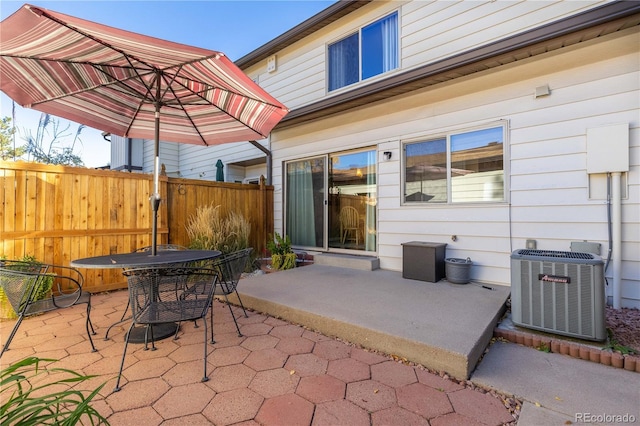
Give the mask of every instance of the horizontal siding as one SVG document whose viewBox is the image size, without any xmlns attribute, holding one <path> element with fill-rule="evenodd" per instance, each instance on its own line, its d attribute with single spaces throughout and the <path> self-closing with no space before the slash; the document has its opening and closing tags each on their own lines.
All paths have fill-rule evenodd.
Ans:
<svg viewBox="0 0 640 426">
<path fill-rule="evenodd" d="M 263 72 L 258 77 L 258 83 L 277 99 L 285 104 L 290 109 L 309 102 L 313 99 L 323 98 L 326 90 L 325 77 L 324 44 L 298 55 L 293 53 L 278 55 L 277 59 L 278 63 L 276 72 L 271 73 Z"/>
<path fill-rule="evenodd" d="M 510 284 L 510 252 L 524 247 L 527 239 L 535 239 L 540 249 L 569 250 L 571 241 L 587 240 L 601 243 L 604 256 L 608 245 L 607 213 L 605 200 L 589 198 L 589 177 L 586 172 L 586 129 L 623 121 L 630 123 L 630 150 L 631 170 L 628 176 L 628 197 L 622 201 L 623 231 L 623 296 L 627 305 L 640 306 L 640 121 L 640 65 L 637 60 L 638 30 L 629 31 L 571 48 L 429 88 L 314 123 L 276 132 L 273 136 L 276 229 L 282 232 L 282 161 L 359 147 L 376 146 L 379 152 L 392 151 L 392 159 L 378 163 L 378 254 L 382 268 L 400 271 L 402 267 L 402 243 L 415 240 L 447 243 L 447 256 L 473 259 L 472 279 L 503 285 Z M 510 203 L 484 204 L 462 203 L 458 205 L 401 205 L 401 141 L 419 139 L 505 119 L 508 124 L 508 173 Z M 549 83 L 552 96 L 534 99 L 534 88 Z"/>
<path fill-rule="evenodd" d="M 607 2 L 603 1 L 570 1 L 548 2 L 523 1 L 519 2 L 425 1 L 375 1 L 365 6 L 285 49 L 277 54 L 277 72 L 266 73 L 266 59 L 244 71 L 279 100 L 292 109 L 318 101 L 341 91 L 326 93 L 326 45 L 333 42 L 378 19 L 393 11 L 399 11 L 399 18 L 401 45 L 400 71 L 405 71 L 452 56 L 495 41 L 595 7 Z M 344 89 L 350 90 L 384 76 L 372 78 Z"/>
<path fill-rule="evenodd" d="M 422 18 L 411 18 L 412 24 L 403 28 L 403 66 L 409 68 L 443 59 L 525 31 L 596 6 L 602 2 L 587 1 L 575 2 L 570 1 L 546 2 L 524 1 L 522 2 L 443 2 L 445 7 L 438 2 L 427 4 L 411 13 L 420 14 Z"/>
<path fill-rule="evenodd" d="M 247 142 L 232 143 L 206 147 L 190 144 L 183 144 L 167 142 L 160 142 L 160 164 L 164 164 L 167 174 L 176 177 L 215 180 L 217 170 L 215 164 L 219 158 L 226 164 L 264 157 L 264 153 Z M 154 142 L 150 140 L 144 140 L 144 172 L 153 174 L 154 156 Z M 240 176 L 235 174 L 233 181 Z M 266 147 L 266 140 L 261 141 Z M 242 179 L 247 176 L 242 175 Z"/>
<path fill-rule="evenodd" d="M 180 177 L 211 180 L 215 180 L 216 172 L 216 164 L 219 158 L 225 166 L 231 163 L 243 161 L 251 159 L 264 157 L 265 154 L 248 142 L 240 142 L 206 147 L 202 147 L 195 145 L 184 144 L 180 145 Z M 239 179 L 239 175 L 233 174 L 233 180 Z M 266 139 L 262 143 L 266 146 Z"/>
</svg>

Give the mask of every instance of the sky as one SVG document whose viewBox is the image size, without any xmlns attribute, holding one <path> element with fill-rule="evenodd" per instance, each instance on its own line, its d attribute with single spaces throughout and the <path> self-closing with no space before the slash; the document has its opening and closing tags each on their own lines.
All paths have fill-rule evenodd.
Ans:
<svg viewBox="0 0 640 426">
<path fill-rule="evenodd" d="M 270 41 L 331 5 L 336 1 L 299 0 L 277 1 L 266 0 L 252 1 L 246 0 L 154 1 L 148 0 L 126 1 L 93 1 L 89 0 L 63 1 L 33 0 L 28 3 L 51 10 L 122 29 L 181 43 L 224 52 L 230 59 L 235 61 Z M 82 144 L 74 151 L 81 156 L 87 167 L 98 167 L 106 165 L 110 162 L 110 145 L 102 138 L 100 129 L 84 128 L 81 134 Z M 26 109 L 16 105 L 15 124 L 19 134 L 16 138 L 16 144 L 20 145 L 25 141 L 21 138 L 30 131 L 35 135 L 41 112 Z M 4 20 L 22 6 L 25 2 L 1 0 L 0 5 L 0 19 Z M 0 117 L 12 117 L 12 100 L 0 91 Z M 70 143 L 79 125 L 59 118 L 61 129 L 70 124 L 68 132 L 71 136 L 65 139 Z"/>
</svg>

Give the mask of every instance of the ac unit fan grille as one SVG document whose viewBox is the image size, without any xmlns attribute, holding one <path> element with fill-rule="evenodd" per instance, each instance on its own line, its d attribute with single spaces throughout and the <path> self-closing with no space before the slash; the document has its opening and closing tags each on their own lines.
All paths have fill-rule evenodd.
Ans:
<svg viewBox="0 0 640 426">
<path fill-rule="evenodd" d="M 577 252 L 554 251 L 550 250 L 537 250 L 521 249 L 523 250 L 518 250 L 518 254 L 525 256 L 537 256 L 550 258 L 569 259 L 580 259 L 589 260 L 596 259 L 594 255 L 589 253 Z"/>
</svg>

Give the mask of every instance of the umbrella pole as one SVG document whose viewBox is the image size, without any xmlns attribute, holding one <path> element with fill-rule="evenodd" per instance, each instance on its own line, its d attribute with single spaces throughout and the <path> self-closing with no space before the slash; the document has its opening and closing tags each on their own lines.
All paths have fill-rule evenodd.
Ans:
<svg viewBox="0 0 640 426">
<path fill-rule="evenodd" d="M 153 214 L 152 237 L 152 256 L 157 255 L 157 234 L 158 212 L 159 205 L 161 200 L 159 190 L 159 177 L 160 169 L 159 152 L 160 108 L 161 104 L 158 100 L 156 103 L 155 120 L 155 131 L 154 150 L 155 154 L 154 173 L 154 193 L 151 199 Z M 159 99 L 160 86 L 158 82 L 157 91 L 157 98 Z"/>
</svg>

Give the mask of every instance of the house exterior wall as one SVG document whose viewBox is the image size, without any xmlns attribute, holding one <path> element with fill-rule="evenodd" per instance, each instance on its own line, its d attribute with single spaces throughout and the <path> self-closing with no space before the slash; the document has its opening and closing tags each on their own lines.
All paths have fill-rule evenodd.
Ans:
<svg viewBox="0 0 640 426">
<path fill-rule="evenodd" d="M 586 240 L 600 243 L 605 257 L 609 243 L 605 184 L 607 176 L 587 174 L 586 129 L 617 123 L 629 124 L 630 170 L 623 176 L 622 225 L 622 306 L 640 306 L 640 71 L 638 26 L 619 32 L 439 84 L 307 123 L 273 130 L 268 147 L 273 152 L 273 170 L 275 231 L 283 233 L 283 165 L 287 161 L 366 147 L 377 148 L 377 252 L 382 269 L 402 270 L 402 243 L 417 240 L 447 243 L 447 257 L 470 257 L 475 264 L 471 271 L 472 280 L 510 286 L 510 253 L 525 246 L 526 239 L 535 239 L 540 249 L 569 251 L 571 242 Z M 393 75 L 455 55 L 608 3 L 604 1 L 556 2 L 470 2 L 374 1 L 278 52 L 276 72 L 268 72 L 265 60 L 243 70 L 276 98 L 293 110 Z M 507 137 L 505 141 L 506 201 L 501 203 L 473 203 L 421 205 L 402 205 L 402 148 L 404 143 L 493 123 L 506 123 Z M 326 46 L 397 9 L 399 18 L 401 51 L 399 69 L 327 94 Z M 179 145 L 180 171 L 192 177 L 209 167 L 215 177 L 215 163 L 219 157 L 226 163 L 264 155 L 246 143 L 209 148 Z M 550 86 L 551 96 L 536 99 L 533 91 L 542 84 Z M 390 160 L 383 159 L 383 151 L 393 152 Z M 239 172 L 231 167 L 234 181 Z M 611 280 L 610 268 L 605 275 Z"/>
<path fill-rule="evenodd" d="M 160 165 L 164 164 L 166 172 L 169 176 L 200 179 L 212 181 L 216 179 L 216 161 L 221 158 L 225 166 L 225 181 L 232 182 L 239 181 L 255 176 L 266 175 L 266 168 L 264 164 L 247 168 L 235 166 L 234 171 L 227 180 L 227 170 L 232 163 L 263 157 L 263 153 L 248 142 L 233 143 L 209 147 L 204 147 L 196 145 L 167 142 L 160 142 L 160 151 L 159 155 Z M 152 174 L 154 165 L 154 140 L 133 139 L 134 143 L 141 143 L 143 147 L 140 154 L 144 157 L 144 165 L 141 171 Z M 116 137 L 122 139 L 122 144 L 118 145 L 115 153 L 118 154 L 124 147 L 124 138 Z M 115 151 L 112 147 L 112 159 Z M 266 145 L 266 138 L 261 144 Z"/>
<path fill-rule="evenodd" d="M 130 166 L 132 170 L 141 170 L 143 166 L 143 144 L 141 140 L 137 139 L 132 139 L 130 148 L 128 144 L 128 138 L 111 134 L 110 139 L 111 143 L 110 156 L 110 168 L 114 170 L 127 170 Z"/>
<path fill-rule="evenodd" d="M 622 284 L 623 306 L 640 306 L 640 126 L 638 114 L 640 98 L 638 48 L 640 38 L 637 27 L 612 35 L 448 82 L 307 124 L 275 131 L 272 135 L 272 149 L 274 154 L 275 230 L 283 232 L 282 162 L 333 152 L 370 146 L 378 149 L 378 254 L 382 268 L 399 271 L 402 267 L 402 243 L 417 240 L 447 243 L 447 257 L 469 257 L 475 262 L 471 274 L 472 280 L 503 285 L 510 285 L 510 252 L 525 247 L 526 239 L 536 239 L 539 249 L 569 251 L 571 241 L 587 240 L 602 243 L 604 257 L 608 246 L 606 196 L 601 189 L 605 175 L 588 175 L 586 171 L 586 130 L 590 128 L 616 123 L 628 123 L 630 128 L 630 165 L 622 208 L 623 227 Z M 506 147 L 507 202 L 451 205 L 402 205 L 402 142 L 499 122 L 508 124 Z M 551 96 L 537 99 L 533 96 L 535 88 L 545 83 L 551 88 Z M 392 159 L 386 162 L 382 157 L 382 151 L 392 151 Z"/>
<path fill-rule="evenodd" d="M 406 69 L 443 59 L 487 44 L 592 8 L 607 2 L 604 1 L 590 1 L 570 2 L 563 1 L 541 2 L 536 1 L 514 2 L 505 1 L 489 2 L 431 2 L 413 1 L 402 7 L 402 67 Z"/>
<path fill-rule="evenodd" d="M 556 2 L 475 2 L 375 1 L 277 53 L 277 71 L 267 72 L 266 60 L 243 71 L 291 110 L 329 96 L 350 90 L 357 86 L 388 77 L 393 71 L 327 94 L 325 53 L 328 44 L 339 40 L 360 28 L 394 11 L 398 11 L 401 42 L 400 67 L 397 72 L 404 71 L 467 51 L 486 44 L 592 8 L 608 2 L 604 1 Z"/>
<path fill-rule="evenodd" d="M 181 177 L 190 178 L 199 178 L 209 180 L 215 180 L 216 172 L 215 164 L 219 158 L 224 163 L 225 181 L 232 182 L 238 180 L 242 181 L 245 177 L 250 177 L 242 167 L 234 167 L 235 172 L 228 175 L 229 167 L 235 163 L 257 158 L 262 158 L 266 155 L 248 142 L 239 142 L 207 147 L 184 144 L 180 146 L 180 155 Z M 266 174 L 266 167 L 263 163 L 262 168 L 259 174 Z M 267 139 L 259 141 L 263 146 L 267 146 Z"/>
</svg>

